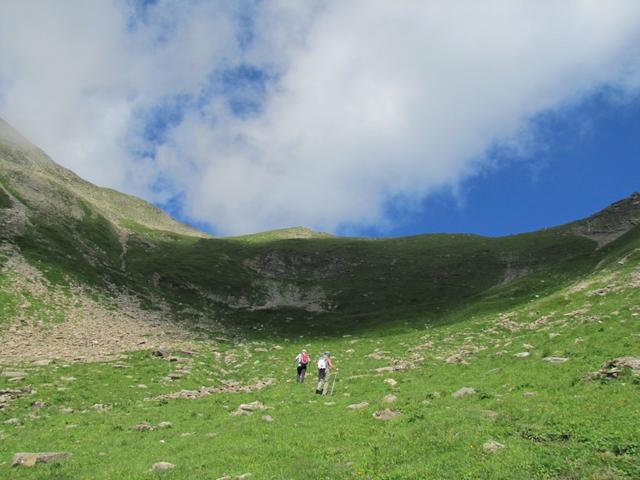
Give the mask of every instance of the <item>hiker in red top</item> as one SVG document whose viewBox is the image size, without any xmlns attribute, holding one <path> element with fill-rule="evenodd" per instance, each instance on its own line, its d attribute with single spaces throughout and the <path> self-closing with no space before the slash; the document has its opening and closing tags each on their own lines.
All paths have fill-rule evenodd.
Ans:
<svg viewBox="0 0 640 480">
<path fill-rule="evenodd" d="M 307 368 L 310 358 L 306 350 L 307 349 L 303 349 L 301 353 L 298 354 L 295 358 L 297 365 L 297 383 L 303 383 L 305 378 Z"/>
</svg>

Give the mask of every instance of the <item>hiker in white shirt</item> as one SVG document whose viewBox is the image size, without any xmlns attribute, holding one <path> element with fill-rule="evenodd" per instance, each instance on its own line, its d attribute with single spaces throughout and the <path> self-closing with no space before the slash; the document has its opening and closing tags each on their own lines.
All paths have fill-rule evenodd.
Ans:
<svg viewBox="0 0 640 480">
<path fill-rule="evenodd" d="M 318 384 L 316 390 L 316 394 L 327 395 L 329 386 L 329 382 L 330 370 L 334 368 L 337 373 L 338 369 L 333 364 L 330 356 L 330 352 L 325 352 L 320 358 L 317 363 L 318 371 Z"/>
</svg>

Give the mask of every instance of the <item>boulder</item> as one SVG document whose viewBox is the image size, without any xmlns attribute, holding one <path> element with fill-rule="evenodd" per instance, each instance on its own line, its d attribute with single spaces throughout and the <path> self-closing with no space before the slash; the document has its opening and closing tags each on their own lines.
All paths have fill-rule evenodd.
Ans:
<svg viewBox="0 0 640 480">
<path fill-rule="evenodd" d="M 623 372 L 624 368 L 628 368 L 632 370 L 640 370 L 640 357 L 631 357 L 619 357 L 605 362 L 600 370 L 595 372 L 591 372 L 586 376 L 591 379 L 599 378 L 614 379 L 618 378 L 619 374 Z"/>
<path fill-rule="evenodd" d="M 25 467 L 31 467 L 38 463 L 53 463 L 67 458 L 71 456 L 71 453 L 67 452 L 49 452 L 33 453 L 21 452 L 14 455 L 12 462 L 12 467 L 24 466 Z"/>
<path fill-rule="evenodd" d="M 455 398 L 461 398 L 466 396 L 475 394 L 477 392 L 471 387 L 463 387 L 451 395 Z"/>
<path fill-rule="evenodd" d="M 614 368 L 629 368 L 633 370 L 640 370 L 640 357 L 631 357 L 621 357 L 611 360 L 607 362 L 603 365 L 603 369 Z"/>
</svg>

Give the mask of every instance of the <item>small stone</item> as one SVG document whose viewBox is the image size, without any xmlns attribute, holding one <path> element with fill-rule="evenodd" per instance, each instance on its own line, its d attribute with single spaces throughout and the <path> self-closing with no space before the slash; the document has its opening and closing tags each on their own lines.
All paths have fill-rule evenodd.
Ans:
<svg viewBox="0 0 640 480">
<path fill-rule="evenodd" d="M 101 413 L 104 412 L 111 410 L 112 407 L 109 405 L 101 404 L 97 403 L 99 404 L 94 404 L 91 408 L 96 411 Z"/>
<path fill-rule="evenodd" d="M 383 402 L 388 403 L 393 403 L 397 401 L 397 396 L 393 395 L 387 395 L 383 398 Z"/>
<path fill-rule="evenodd" d="M 263 417 L 262 415 L 262 420 L 266 422 L 273 422 L 274 420 L 272 416 L 268 415 L 264 415 Z"/>
<path fill-rule="evenodd" d="M 142 384 L 138 384 L 137 387 L 143 389 L 147 389 L 148 387 L 146 385 Z"/>
<path fill-rule="evenodd" d="M 506 447 L 502 444 L 498 442 L 491 440 L 483 444 L 483 450 L 489 453 L 494 453 L 501 449 L 505 448 Z"/>
<path fill-rule="evenodd" d="M 335 402 L 324 402 L 324 405 L 327 406 L 333 406 L 337 403 Z"/>
<path fill-rule="evenodd" d="M 397 385 L 398 382 L 394 379 L 392 378 L 388 378 L 384 380 L 384 383 L 390 385 L 390 386 L 394 386 Z"/>
<path fill-rule="evenodd" d="M 349 409 L 354 410 L 358 410 L 366 408 L 369 406 L 368 402 L 359 402 L 361 403 L 352 404 L 346 407 Z"/>
<path fill-rule="evenodd" d="M 516 353 L 514 356 L 518 358 L 525 358 L 530 356 L 530 352 L 518 352 L 520 353 Z"/>
<path fill-rule="evenodd" d="M 534 397 L 538 395 L 537 392 L 527 391 L 528 392 L 524 392 L 523 395 L 524 397 L 529 398 Z"/>
<path fill-rule="evenodd" d="M 17 371 L 3 371 L 1 375 L 2 377 L 9 378 L 18 378 L 22 379 L 26 377 L 26 373 Z"/>
<path fill-rule="evenodd" d="M 246 473 L 241 475 L 240 475 L 236 477 L 236 480 L 247 480 L 251 477 L 251 473 Z"/>
<path fill-rule="evenodd" d="M 162 429 L 168 428 L 172 428 L 172 423 L 168 421 L 161 421 L 157 426 L 157 428 Z"/>
<path fill-rule="evenodd" d="M 175 465 L 168 462 L 158 462 L 153 464 L 152 469 L 152 470 L 157 471 L 164 471 L 172 469 L 176 466 Z"/>
<path fill-rule="evenodd" d="M 142 422 L 142 423 L 135 425 L 134 428 L 135 429 L 139 431 L 152 431 L 155 429 L 154 428 L 150 423 L 146 422 Z"/>
<path fill-rule="evenodd" d="M 40 409 L 44 408 L 48 406 L 45 402 L 41 401 L 36 401 L 32 403 L 32 407 L 36 409 Z"/>
<path fill-rule="evenodd" d="M 545 357 L 543 360 L 549 363 L 557 364 L 561 364 L 567 362 L 569 359 L 565 357 L 556 357 L 553 356 L 549 357 Z"/>
<path fill-rule="evenodd" d="M 378 420 L 391 420 L 398 417 L 402 415 L 402 413 L 396 410 L 386 409 L 384 410 L 373 413 L 373 417 Z"/>
<path fill-rule="evenodd" d="M 251 411 L 245 410 L 238 408 L 238 409 L 230 414 L 232 416 L 249 416 L 253 414 L 253 412 Z"/>
<path fill-rule="evenodd" d="M 455 398 L 461 398 L 466 396 L 475 394 L 476 393 L 475 389 L 474 389 L 470 387 L 463 387 L 451 395 Z"/>
<path fill-rule="evenodd" d="M 254 411 L 259 410 L 261 411 L 266 409 L 265 405 L 258 401 L 255 401 L 250 403 L 244 404 L 239 405 L 239 409 L 246 411 Z"/>
<path fill-rule="evenodd" d="M 9 425 L 15 425 L 19 424 L 19 419 L 14 417 L 15 418 L 11 418 L 3 422 L 6 424 Z"/>
<path fill-rule="evenodd" d="M 61 407 L 59 411 L 60 411 L 61 414 L 72 414 L 74 411 L 74 409 L 69 407 Z"/>
<path fill-rule="evenodd" d="M 41 360 L 36 360 L 32 362 L 32 365 L 41 367 L 45 366 L 49 366 L 52 362 L 53 364 L 53 360 L 49 359 L 39 359 Z"/>
<path fill-rule="evenodd" d="M 375 372 L 380 373 L 392 372 L 394 371 L 394 367 L 390 366 L 388 367 L 383 367 L 377 368 L 376 367 Z"/>
</svg>

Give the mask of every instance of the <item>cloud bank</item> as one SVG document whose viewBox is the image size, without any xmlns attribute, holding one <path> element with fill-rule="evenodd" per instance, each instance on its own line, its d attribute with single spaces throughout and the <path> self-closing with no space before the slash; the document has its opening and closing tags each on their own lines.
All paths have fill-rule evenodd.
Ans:
<svg viewBox="0 0 640 480">
<path fill-rule="evenodd" d="M 546 2 L 512 1 L 402 1 L 364 0 L 305 2 L 290 1 L 186 2 L 159 1 L 148 5 L 107 0 L 99 2 L 5 2 L 0 20 L 0 113 L 59 162 L 94 182 L 134 193 L 156 202 L 177 201 L 184 217 L 207 224 L 220 233 L 242 233 L 299 224 L 333 232 L 347 225 L 382 225 L 390 221 L 384 210 L 390 201 L 416 202 L 441 187 L 454 186 L 493 162 L 488 150 L 500 143 L 518 144 L 538 114 L 576 104 L 603 88 L 634 96 L 640 86 L 640 4 L 631 0 Z"/>
</svg>

